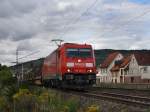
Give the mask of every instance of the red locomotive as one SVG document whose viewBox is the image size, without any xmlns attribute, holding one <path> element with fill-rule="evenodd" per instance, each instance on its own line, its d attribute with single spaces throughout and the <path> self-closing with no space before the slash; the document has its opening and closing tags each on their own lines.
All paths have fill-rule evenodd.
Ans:
<svg viewBox="0 0 150 112">
<path fill-rule="evenodd" d="M 24 81 L 36 83 L 41 84 L 41 83 L 46 86 L 51 87 L 49 86 L 56 87 L 75 88 L 83 88 L 88 87 L 94 84 L 96 80 L 96 72 L 95 61 L 94 52 L 91 45 L 83 44 L 65 43 L 58 48 L 48 56 L 45 58 L 34 60 L 16 65 L 11 67 L 14 71 L 15 74 L 18 74 L 19 78 L 18 79 L 22 81 Z"/>
<path fill-rule="evenodd" d="M 42 83 L 47 86 L 51 86 L 58 87 L 62 86 L 65 87 L 82 88 L 87 87 L 94 84 L 96 80 L 96 72 L 95 61 L 94 52 L 91 45 L 83 44 L 66 43 L 62 45 L 48 56 L 45 58 L 44 63 L 42 69 Z"/>
</svg>

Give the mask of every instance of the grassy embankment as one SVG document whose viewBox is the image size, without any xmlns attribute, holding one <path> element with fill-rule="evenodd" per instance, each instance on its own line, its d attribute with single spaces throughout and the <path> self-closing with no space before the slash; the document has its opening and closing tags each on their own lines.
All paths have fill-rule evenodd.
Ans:
<svg viewBox="0 0 150 112">
<path fill-rule="evenodd" d="M 0 112 L 99 112 L 99 110 L 98 106 L 96 106 L 86 105 L 81 107 L 79 99 L 75 97 L 64 98 L 62 95 L 55 91 L 44 89 L 46 88 L 37 88 L 35 87 L 34 89 L 29 88 L 28 85 L 20 85 L 20 87 L 17 86 L 17 82 L 15 78 L 14 80 L 12 77 L 12 75 L 8 67 L 0 65 Z"/>
</svg>

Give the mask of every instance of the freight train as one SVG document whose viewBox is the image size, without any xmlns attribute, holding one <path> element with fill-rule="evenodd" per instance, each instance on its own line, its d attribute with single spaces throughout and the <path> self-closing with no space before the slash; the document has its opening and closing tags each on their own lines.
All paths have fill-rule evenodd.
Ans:
<svg viewBox="0 0 150 112">
<path fill-rule="evenodd" d="M 27 62 L 11 67 L 19 77 L 20 80 L 24 81 L 28 81 L 36 83 L 39 83 L 45 86 L 52 87 L 74 88 L 76 88 L 83 89 L 92 86 L 96 81 L 96 69 L 94 51 L 91 45 L 85 44 L 65 43 L 64 43 L 55 50 L 49 55 L 45 58 L 40 59 L 38 60 Z"/>
</svg>

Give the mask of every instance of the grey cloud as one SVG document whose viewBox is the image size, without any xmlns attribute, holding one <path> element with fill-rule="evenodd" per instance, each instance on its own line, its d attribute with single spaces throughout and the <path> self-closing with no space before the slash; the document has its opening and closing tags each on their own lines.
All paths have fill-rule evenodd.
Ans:
<svg viewBox="0 0 150 112">
<path fill-rule="evenodd" d="M 34 44 L 29 40 L 23 40 L 18 44 L 17 49 L 20 51 L 33 51 L 35 48 Z"/>
<path fill-rule="evenodd" d="M 0 39 L 2 40 L 10 38 L 12 41 L 21 41 L 19 40 L 34 38 L 35 36 L 45 32 L 49 32 L 52 34 L 59 34 L 60 32 L 64 32 L 65 29 L 63 29 L 64 25 L 66 25 L 67 22 L 65 21 L 71 21 L 76 15 L 77 12 L 78 14 L 80 9 L 79 9 L 75 6 L 71 4 L 67 6 L 62 10 L 63 9 L 59 9 L 58 5 L 59 1 L 51 0 L 52 1 L 42 0 L 37 1 L 35 0 L 28 0 L 24 1 L 16 0 L 12 1 L 8 0 L 2 0 L 0 6 L 2 5 L 3 9 L 4 10 L 0 10 Z"/>
<path fill-rule="evenodd" d="M 20 16 L 24 14 L 29 13 L 34 9 L 36 8 L 36 6 L 34 0 L 30 1 L 32 0 L 24 0 L 26 1 L 18 0 L 1 0 L 0 3 L 0 17 L 2 18 L 6 18 L 11 17 Z"/>
<path fill-rule="evenodd" d="M 130 4 L 129 1 L 121 2 L 124 0 L 101 0 L 96 3 L 88 12 L 81 15 L 94 1 L 92 0 L 86 1 L 88 0 L 28 0 L 24 1 L 20 0 L 0 0 L 0 41 L 11 41 L 17 44 L 11 46 L 13 49 L 6 51 L 0 49 L 2 53 L 7 55 L 7 53 L 14 54 L 16 49 L 19 48 L 25 52 L 25 54 L 36 50 L 41 48 L 42 44 L 50 44 L 49 41 L 54 38 L 61 38 L 71 42 L 80 42 L 95 41 L 96 48 L 119 48 L 126 49 L 131 48 L 135 46 L 139 46 L 144 47 L 144 39 L 149 39 L 149 17 L 141 18 L 144 21 L 139 21 L 135 19 L 134 21 L 128 23 L 128 20 L 133 17 L 139 15 L 139 13 L 143 13 L 145 9 L 144 5 L 141 6 L 134 3 Z M 46 54 L 50 52 L 50 48 L 39 55 Z M 9 49 L 9 46 L 5 46 L 6 49 Z M 146 45 L 147 48 L 150 48 L 150 46 Z M 64 35 L 61 35 L 65 33 L 63 32 L 68 32 Z M 89 37 L 93 37 L 90 41 Z M 148 5 L 145 7 L 149 7 Z"/>
</svg>

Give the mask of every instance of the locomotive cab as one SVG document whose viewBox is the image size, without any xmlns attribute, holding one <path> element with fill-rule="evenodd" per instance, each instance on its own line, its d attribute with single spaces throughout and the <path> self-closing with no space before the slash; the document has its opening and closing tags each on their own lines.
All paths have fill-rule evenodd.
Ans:
<svg viewBox="0 0 150 112">
<path fill-rule="evenodd" d="M 42 72 L 42 80 L 44 83 L 44 85 L 49 85 L 51 86 L 55 85 L 55 87 L 60 87 L 62 86 L 66 88 L 83 88 L 88 87 L 94 84 L 96 80 L 96 74 L 95 59 L 93 50 L 91 45 L 82 44 L 78 44 L 66 43 L 62 45 L 59 48 L 54 51 L 48 56 L 45 58 L 43 67 Z"/>
<path fill-rule="evenodd" d="M 69 85 L 84 86 L 89 86 L 95 84 L 96 79 L 96 75 L 95 60 L 94 54 L 92 49 L 91 45 L 80 45 L 76 46 L 66 46 L 64 56 L 64 69 L 63 80 L 69 84 Z"/>
</svg>

